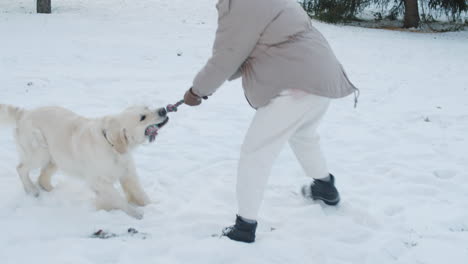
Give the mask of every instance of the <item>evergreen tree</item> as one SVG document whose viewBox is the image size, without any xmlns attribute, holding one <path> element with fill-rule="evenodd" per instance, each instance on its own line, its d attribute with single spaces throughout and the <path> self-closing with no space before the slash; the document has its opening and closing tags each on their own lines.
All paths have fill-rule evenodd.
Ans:
<svg viewBox="0 0 468 264">
<path fill-rule="evenodd" d="M 399 14 L 403 14 L 404 19 L 403 24 L 404 28 L 418 27 L 421 19 L 420 12 L 420 5 L 427 6 L 431 11 L 442 12 L 454 20 L 463 12 L 468 10 L 468 0 L 302 0 L 302 4 L 305 10 L 312 16 L 320 20 L 333 23 L 349 21 L 355 18 L 365 8 L 371 5 L 377 5 L 383 8 L 388 18 L 395 19 Z"/>
</svg>

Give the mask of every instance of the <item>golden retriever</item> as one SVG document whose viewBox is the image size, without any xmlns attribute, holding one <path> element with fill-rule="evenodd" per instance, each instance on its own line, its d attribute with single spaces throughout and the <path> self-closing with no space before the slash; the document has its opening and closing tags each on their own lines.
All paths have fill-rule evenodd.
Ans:
<svg viewBox="0 0 468 264">
<path fill-rule="evenodd" d="M 32 110 L 27 110 L 12 106 L 0 104 L 0 124 L 16 126 L 15 135 L 20 162 L 16 169 L 26 192 L 37 197 L 40 193 L 39 189 L 30 179 L 29 172 L 34 169 L 41 169 L 38 184 L 44 191 L 52 191 L 51 176 L 59 169 L 68 174 L 83 178 L 96 195 L 96 208 L 106 210 L 119 209 L 138 219 L 143 218 L 143 212 L 133 205 L 144 206 L 151 202 L 139 182 L 131 151 L 137 146 L 148 141 L 153 142 L 160 128 L 166 124 L 168 120 L 165 109 L 151 110 L 147 107 L 131 107 L 119 114 L 98 118 L 85 118 L 61 107 L 45 107 Z M 126 200 L 113 185 L 118 180 L 126 196 Z"/>
</svg>

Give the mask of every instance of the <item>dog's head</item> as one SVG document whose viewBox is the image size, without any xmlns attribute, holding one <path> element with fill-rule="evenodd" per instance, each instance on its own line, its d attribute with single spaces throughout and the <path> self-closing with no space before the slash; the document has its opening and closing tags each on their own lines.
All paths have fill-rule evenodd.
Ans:
<svg viewBox="0 0 468 264">
<path fill-rule="evenodd" d="M 158 130 L 164 126 L 168 121 L 169 119 L 164 108 L 160 108 L 152 111 L 150 108 L 142 106 L 137 106 L 128 108 L 120 114 L 112 117 L 107 120 L 105 127 L 106 137 L 116 150 L 120 153 L 125 153 L 129 149 L 146 142 L 153 142 L 158 134 Z"/>
</svg>

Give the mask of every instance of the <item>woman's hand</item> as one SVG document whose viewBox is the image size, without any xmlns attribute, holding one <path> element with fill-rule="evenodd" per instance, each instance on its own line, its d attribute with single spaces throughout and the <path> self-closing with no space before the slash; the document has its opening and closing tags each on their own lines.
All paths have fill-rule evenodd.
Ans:
<svg viewBox="0 0 468 264">
<path fill-rule="evenodd" d="M 209 97 L 201 97 L 194 93 L 191 87 L 185 94 L 184 97 L 184 103 L 190 106 L 197 106 L 201 104 L 202 103 L 202 99 L 206 99 L 205 100 Z"/>
</svg>

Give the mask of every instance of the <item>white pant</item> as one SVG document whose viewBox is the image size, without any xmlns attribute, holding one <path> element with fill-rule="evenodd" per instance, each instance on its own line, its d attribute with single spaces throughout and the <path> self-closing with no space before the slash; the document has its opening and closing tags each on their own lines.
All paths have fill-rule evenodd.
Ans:
<svg viewBox="0 0 468 264">
<path fill-rule="evenodd" d="M 329 172 L 323 155 L 320 148 L 319 137 L 316 131 L 320 121 L 329 107 L 330 99 L 314 95 L 298 90 L 289 90 L 271 101 L 268 105 L 258 109 L 249 128 L 243 143 L 238 168 L 237 188 L 238 214 L 246 219 L 256 219 L 258 214 L 267 182 L 274 162 L 287 140 L 307 175 L 313 178 L 322 178 L 328 176 Z"/>
</svg>

